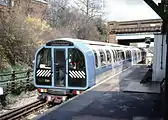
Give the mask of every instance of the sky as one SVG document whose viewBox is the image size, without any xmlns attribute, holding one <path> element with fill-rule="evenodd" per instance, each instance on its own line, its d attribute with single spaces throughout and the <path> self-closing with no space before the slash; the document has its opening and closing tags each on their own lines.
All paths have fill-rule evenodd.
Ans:
<svg viewBox="0 0 168 120">
<path fill-rule="evenodd" d="M 104 10 L 106 14 L 104 16 L 105 19 L 109 21 L 122 21 L 133 20 L 150 19 L 156 19 L 160 18 L 146 3 L 142 0 L 105 0 L 105 8 Z M 157 3 L 156 4 L 162 0 L 153 0 Z"/>
</svg>

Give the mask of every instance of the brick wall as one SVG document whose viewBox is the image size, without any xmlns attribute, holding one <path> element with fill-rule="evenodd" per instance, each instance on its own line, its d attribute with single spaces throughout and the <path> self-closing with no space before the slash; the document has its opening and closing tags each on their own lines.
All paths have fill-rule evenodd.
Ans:
<svg viewBox="0 0 168 120">
<path fill-rule="evenodd" d="M 45 16 L 47 8 L 48 8 L 48 4 L 40 2 L 34 2 L 36 1 L 32 2 L 31 2 L 28 9 L 29 10 L 28 14 L 33 17 L 44 19 L 42 18 Z"/>
<path fill-rule="evenodd" d="M 118 43 L 118 41 L 116 39 L 116 34 L 109 34 L 108 38 L 108 42 L 111 43 Z"/>
<path fill-rule="evenodd" d="M 30 16 L 43 19 L 43 18 L 45 15 L 46 11 L 48 7 L 48 4 L 44 2 L 33 0 L 14 0 L 10 3 L 12 3 L 12 5 L 7 4 L 5 5 L 1 5 L 0 3 L 0 9 L 8 8 L 10 6 L 14 7 L 18 5 L 23 6 L 21 7 L 25 9 L 23 9 L 23 12 L 24 10 L 26 15 L 30 15 Z"/>
</svg>

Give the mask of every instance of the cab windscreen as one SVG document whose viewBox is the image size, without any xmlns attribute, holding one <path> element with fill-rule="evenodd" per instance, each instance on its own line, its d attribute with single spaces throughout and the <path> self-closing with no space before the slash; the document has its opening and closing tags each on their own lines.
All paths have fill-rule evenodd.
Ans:
<svg viewBox="0 0 168 120">
<path fill-rule="evenodd" d="M 35 75 L 36 77 L 36 81 L 35 81 L 37 85 L 51 85 L 51 67 L 52 63 L 51 58 L 51 49 L 49 48 L 44 48 L 40 50 L 36 57 L 36 71 Z"/>
</svg>

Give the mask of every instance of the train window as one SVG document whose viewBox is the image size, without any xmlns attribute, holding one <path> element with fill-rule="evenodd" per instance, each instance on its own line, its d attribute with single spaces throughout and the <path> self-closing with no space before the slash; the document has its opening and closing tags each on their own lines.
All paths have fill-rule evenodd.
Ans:
<svg viewBox="0 0 168 120">
<path fill-rule="evenodd" d="M 114 64 L 117 60 L 117 58 L 115 50 L 112 50 L 113 54 Z"/>
<path fill-rule="evenodd" d="M 119 50 L 115 51 L 117 52 L 117 61 L 120 61 Z"/>
<path fill-rule="evenodd" d="M 111 50 L 113 59 L 113 63 L 114 61 L 114 54 L 113 50 Z"/>
<path fill-rule="evenodd" d="M 131 57 L 130 51 L 128 50 L 126 50 L 126 59 L 130 59 Z"/>
<path fill-rule="evenodd" d="M 115 55 L 113 50 L 110 51 L 112 51 L 113 61 L 114 63 L 115 61 Z"/>
<path fill-rule="evenodd" d="M 39 85 L 51 85 L 51 73 L 49 76 L 49 72 L 47 76 L 45 75 L 47 74 L 40 74 L 39 75 L 40 71 L 51 71 L 51 62 L 52 64 L 51 59 L 51 49 L 47 48 L 43 48 L 42 51 L 41 49 L 37 55 L 36 62 L 36 70 L 39 71 L 37 74 L 36 72 L 36 84 Z"/>
<path fill-rule="evenodd" d="M 138 50 L 138 55 L 140 59 L 140 52 Z"/>
<path fill-rule="evenodd" d="M 129 58 L 128 51 L 127 49 L 126 51 L 126 59 L 128 59 Z"/>
<path fill-rule="evenodd" d="M 97 68 L 98 66 L 98 59 L 96 51 L 93 50 L 95 59 L 95 64 Z"/>
<path fill-rule="evenodd" d="M 121 51 L 121 56 L 122 60 L 125 60 L 124 51 Z"/>
<path fill-rule="evenodd" d="M 137 60 L 137 55 L 136 51 L 134 51 L 135 53 L 135 57 Z"/>
<path fill-rule="evenodd" d="M 101 63 L 101 66 L 104 66 L 106 63 L 105 54 L 103 50 L 99 50 Z"/>
<path fill-rule="evenodd" d="M 127 51 L 125 51 L 126 59 L 128 58 Z"/>
<path fill-rule="evenodd" d="M 133 55 L 135 59 L 136 56 L 136 52 L 137 51 L 133 50 Z"/>
<path fill-rule="evenodd" d="M 114 56 L 114 62 L 117 62 L 118 60 L 118 54 L 116 50 L 113 50 Z"/>
<path fill-rule="evenodd" d="M 111 63 L 111 59 L 112 61 L 111 56 L 111 55 L 109 50 L 106 50 L 107 58 L 107 62 L 110 63 Z"/>
<path fill-rule="evenodd" d="M 131 51 L 129 49 L 129 58 L 131 58 Z"/>
<path fill-rule="evenodd" d="M 85 60 L 84 56 L 82 52 L 75 48 L 69 48 L 68 51 L 68 60 L 69 58 L 68 65 L 68 86 L 75 87 L 85 87 L 86 85 L 86 73 Z"/>
<path fill-rule="evenodd" d="M 118 52 L 115 50 L 114 49 L 115 53 L 115 60 L 117 63 L 118 59 Z"/>
<path fill-rule="evenodd" d="M 44 65 L 48 67 L 51 67 L 51 50 L 49 48 L 45 48 L 43 49 L 38 53 L 37 58 L 37 66 L 35 67 L 40 68 L 40 65 Z"/>
<path fill-rule="evenodd" d="M 113 62 L 115 62 L 115 55 L 113 50 L 111 50 L 113 55 Z"/>
<path fill-rule="evenodd" d="M 122 59 L 121 55 L 121 51 L 119 50 L 117 50 L 118 56 L 118 61 L 121 61 Z"/>
<path fill-rule="evenodd" d="M 117 61 L 121 61 L 119 59 L 119 53 L 117 49 L 116 51 Z"/>
<path fill-rule="evenodd" d="M 122 60 L 124 60 L 124 52 L 120 50 L 119 53 L 120 62 Z"/>
</svg>

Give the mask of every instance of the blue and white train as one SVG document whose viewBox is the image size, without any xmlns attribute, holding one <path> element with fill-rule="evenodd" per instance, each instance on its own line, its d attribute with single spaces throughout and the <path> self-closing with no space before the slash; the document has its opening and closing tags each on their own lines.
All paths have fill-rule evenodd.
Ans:
<svg viewBox="0 0 168 120">
<path fill-rule="evenodd" d="M 38 88 L 38 92 L 41 94 L 42 98 L 47 98 L 48 101 L 61 102 L 65 100 L 69 95 L 79 94 L 83 91 L 91 87 L 109 77 L 129 67 L 142 61 L 142 51 L 136 47 L 119 45 L 115 44 L 100 42 L 84 40 L 67 38 L 62 38 L 54 40 L 48 42 L 40 48 L 37 51 L 35 55 L 34 70 L 34 85 Z"/>
</svg>

